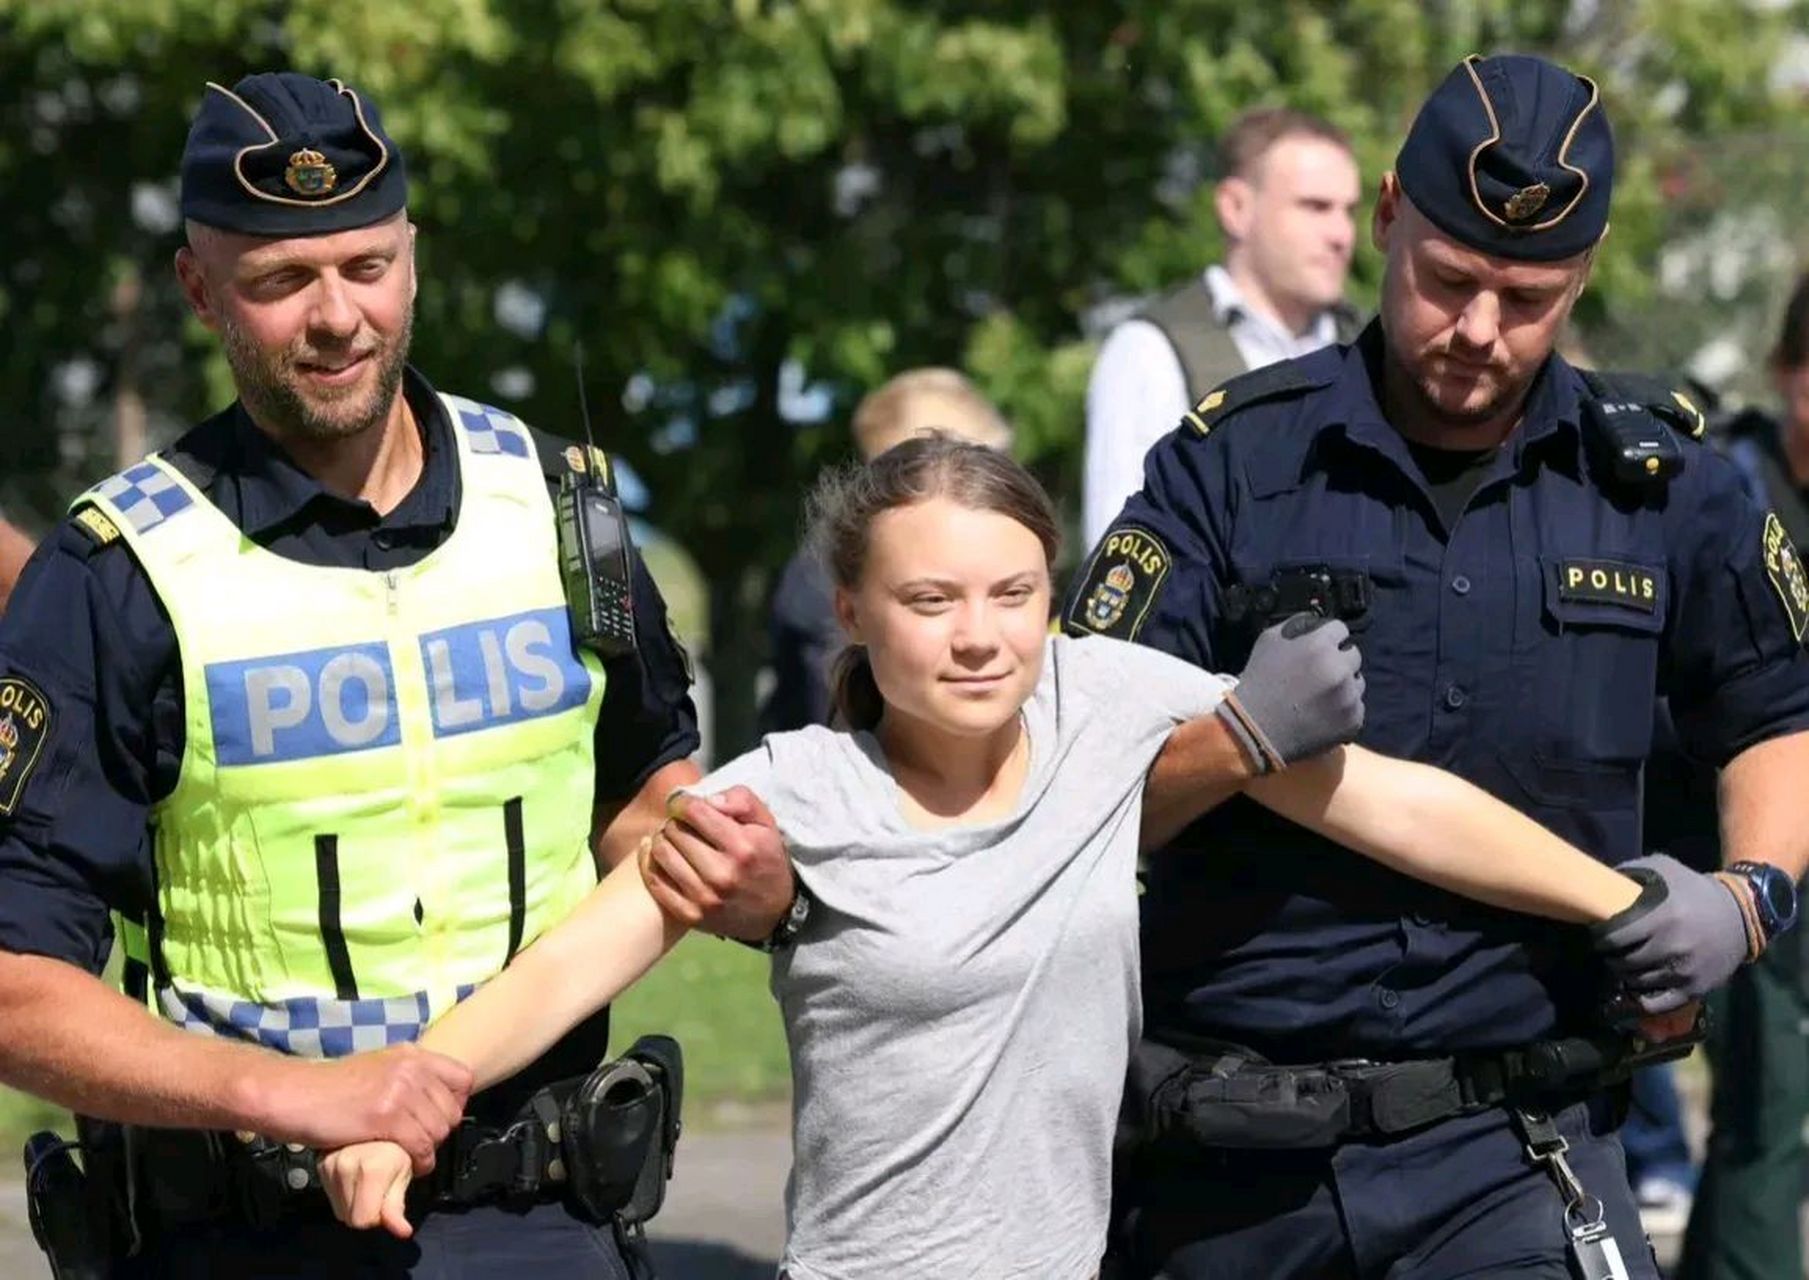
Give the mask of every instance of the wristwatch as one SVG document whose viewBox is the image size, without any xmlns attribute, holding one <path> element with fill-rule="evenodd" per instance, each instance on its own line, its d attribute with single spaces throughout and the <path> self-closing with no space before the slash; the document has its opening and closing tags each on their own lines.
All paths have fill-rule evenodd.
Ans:
<svg viewBox="0 0 1809 1280">
<path fill-rule="evenodd" d="M 1743 881 L 1750 890 L 1757 921 L 1767 944 L 1796 923 L 1799 909 L 1797 886 L 1788 874 L 1772 864 L 1754 861 L 1737 861 L 1724 868 L 1725 872 Z"/>
<path fill-rule="evenodd" d="M 797 879 L 794 872 L 794 895 L 789 905 L 770 934 L 759 940 L 734 939 L 744 945 L 768 954 L 774 953 L 792 944 L 802 931 L 810 915 L 813 900 L 801 879 Z"/>
</svg>

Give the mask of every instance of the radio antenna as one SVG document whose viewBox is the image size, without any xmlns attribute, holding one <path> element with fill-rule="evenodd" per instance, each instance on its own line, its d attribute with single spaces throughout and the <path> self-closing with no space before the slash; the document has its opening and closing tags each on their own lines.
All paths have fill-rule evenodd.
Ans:
<svg viewBox="0 0 1809 1280">
<path fill-rule="evenodd" d="M 595 454 L 594 438 L 588 408 L 584 374 L 584 353 L 582 340 L 578 339 L 574 341 L 573 354 L 581 419 L 584 428 L 586 448 L 590 451 L 587 455 L 587 463 Z"/>
</svg>

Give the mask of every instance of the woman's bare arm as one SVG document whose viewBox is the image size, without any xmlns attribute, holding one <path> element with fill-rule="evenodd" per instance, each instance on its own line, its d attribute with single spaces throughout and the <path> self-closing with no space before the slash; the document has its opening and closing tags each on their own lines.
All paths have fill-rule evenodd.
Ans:
<svg viewBox="0 0 1809 1280">
<path fill-rule="evenodd" d="M 1471 899 L 1507 909 L 1573 923 L 1600 923 L 1634 903 L 1640 885 L 1552 834 L 1536 822 L 1459 777 L 1428 765 L 1390 758 L 1351 745 L 1251 782 L 1246 789 L 1254 799 L 1293 821 L 1407 875 Z"/>
<path fill-rule="evenodd" d="M 664 914 L 647 891 L 636 858 L 622 861 L 571 914 L 515 957 L 510 966 L 432 1025 L 422 1039 L 423 1046 L 469 1064 L 479 1090 L 508 1077 L 534 1060 L 569 1029 L 616 997 L 655 964 L 687 931 Z"/>
</svg>

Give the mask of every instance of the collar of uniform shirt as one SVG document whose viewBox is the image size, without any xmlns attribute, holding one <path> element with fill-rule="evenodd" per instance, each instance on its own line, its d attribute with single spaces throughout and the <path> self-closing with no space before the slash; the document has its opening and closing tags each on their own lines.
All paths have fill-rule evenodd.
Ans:
<svg viewBox="0 0 1809 1280">
<path fill-rule="evenodd" d="M 411 366 L 405 372 L 403 390 L 421 430 L 424 454 L 422 475 L 402 502 L 385 516 L 379 518 L 367 503 L 328 492 L 249 419 L 240 406 L 235 406 L 232 422 L 234 458 L 223 470 L 235 480 L 239 505 L 237 523 L 252 538 L 298 518 L 311 504 L 322 502 L 367 512 L 370 523 L 393 529 L 416 527 L 438 530 L 450 527 L 455 517 L 458 494 L 458 474 L 451 429 L 443 404 L 424 377 Z"/>
<path fill-rule="evenodd" d="M 1291 333 L 1282 325 L 1251 307 L 1231 275 L 1222 265 L 1214 264 L 1206 269 L 1203 279 L 1211 298 L 1216 318 L 1226 326 L 1247 325 L 1261 330 L 1271 345 L 1284 352 L 1291 350 L 1301 354 L 1312 347 L 1329 345 L 1337 341 L 1336 319 L 1330 310 L 1320 313 L 1307 333 L 1298 335 Z"/>
<path fill-rule="evenodd" d="M 1345 352 L 1343 363 L 1330 388 L 1332 394 L 1316 397 L 1310 402 L 1318 420 L 1313 424 L 1317 431 L 1342 426 L 1347 438 L 1384 454 L 1413 475 L 1403 437 L 1384 415 L 1379 396 L 1383 337 L 1379 321 L 1372 321 Z M 1554 446 L 1554 455 L 1573 469 L 1581 466 L 1580 379 L 1566 362 L 1554 353 L 1537 375 L 1525 403 L 1522 425 L 1509 436 L 1514 470 L 1518 470 L 1528 448 L 1565 431 L 1563 447 Z"/>
</svg>

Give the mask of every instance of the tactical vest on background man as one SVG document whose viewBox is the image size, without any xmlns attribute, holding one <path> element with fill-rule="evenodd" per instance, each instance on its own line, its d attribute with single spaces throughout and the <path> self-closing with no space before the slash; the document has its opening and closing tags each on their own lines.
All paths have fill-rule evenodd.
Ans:
<svg viewBox="0 0 1809 1280">
<path fill-rule="evenodd" d="M 1166 293 L 1147 306 L 1137 317 L 1157 326 L 1172 346 L 1184 373 L 1190 403 L 1249 369 L 1227 326 L 1219 317 L 1211 292 L 1203 278 L 1197 276 L 1189 282 Z M 1349 306 L 1341 302 L 1333 308 L 1337 343 L 1351 342 L 1362 327 L 1359 315 Z"/>
</svg>

